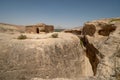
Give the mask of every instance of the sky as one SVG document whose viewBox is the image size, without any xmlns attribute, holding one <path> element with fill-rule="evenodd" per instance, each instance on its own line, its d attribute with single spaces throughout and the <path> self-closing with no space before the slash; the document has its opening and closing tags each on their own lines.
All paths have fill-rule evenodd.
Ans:
<svg viewBox="0 0 120 80">
<path fill-rule="evenodd" d="M 103 18 L 107 18 L 120 17 L 120 0 L 0 0 L 0 22 L 8 23 L 12 24 L 23 25 L 28 25 L 42 23 L 53 25 L 56 27 L 54 28 L 71 28 L 81 26 L 86 22 L 88 21 L 95 20 Z"/>
</svg>

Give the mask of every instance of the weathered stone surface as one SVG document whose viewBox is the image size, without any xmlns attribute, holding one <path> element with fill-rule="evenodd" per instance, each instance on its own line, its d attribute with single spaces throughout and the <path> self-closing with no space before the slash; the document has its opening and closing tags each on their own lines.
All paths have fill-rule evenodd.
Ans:
<svg viewBox="0 0 120 80">
<path fill-rule="evenodd" d="M 83 32 L 82 30 L 83 35 L 86 35 L 93 36 L 96 30 L 96 29 L 95 25 L 91 24 L 85 24 L 83 28 Z"/>
<path fill-rule="evenodd" d="M 58 33 L 57 37 L 55 38 L 51 36 L 55 33 L 43 34 L 24 34 L 27 35 L 27 39 L 23 40 L 21 40 L 15 39 L 20 35 L 18 34 L 12 34 L 14 35 L 0 33 L 0 45 L 1 43 L 0 50 L 0 79 L 3 80 L 119 80 L 120 78 L 120 19 L 113 18 L 111 19 L 106 19 L 93 21 L 85 23 L 83 29 L 79 29 L 77 32 L 75 28 L 74 30 L 68 30 L 69 33 Z M 73 33 L 77 35 L 70 34 Z M 41 30 L 43 29 L 45 28 L 41 28 Z"/>
<path fill-rule="evenodd" d="M 86 39 L 82 40 L 84 44 L 85 48 L 86 46 L 86 51 L 89 50 L 88 52 L 89 56 L 88 57 L 91 62 L 92 67 L 95 75 L 97 78 L 97 80 L 116 80 L 114 79 L 119 78 L 120 74 L 120 64 L 119 66 L 120 62 L 120 57 L 116 55 L 120 55 L 120 22 L 118 21 L 113 23 L 113 22 L 110 21 L 113 19 L 109 19 L 105 21 L 100 20 L 87 23 L 85 25 L 83 28 L 83 36 L 85 36 L 81 39 L 85 38 Z M 95 61 L 99 61 L 98 62 L 94 64 L 98 65 L 96 67 L 93 66 Z M 97 60 L 91 61 L 91 57 L 93 60 L 93 58 L 97 58 Z M 91 56 L 94 54 L 95 54 L 95 56 Z M 91 46 L 88 45 L 90 44 Z M 96 51 L 97 49 L 97 53 Z M 94 70 L 95 67 L 95 71 Z"/>
<path fill-rule="evenodd" d="M 78 37 L 72 34 L 68 33 L 58 33 L 58 38 L 51 38 L 51 34 L 53 34 L 54 33 L 44 34 L 24 34 L 26 35 L 28 39 L 23 40 L 19 40 L 15 38 L 18 37 L 18 34 L 11 35 L 9 34 L 2 34 L 1 32 L 0 37 L 0 45 L 1 43 L 0 50 L 0 79 L 3 80 L 29 80 L 33 78 L 41 78 L 45 79 L 60 78 L 78 78 L 82 76 L 92 76 L 93 74 L 91 66 L 88 59 L 85 55 L 83 49 L 81 48 L 80 41 Z"/>
<path fill-rule="evenodd" d="M 82 28 L 77 28 L 79 29 L 72 29 L 64 30 L 63 32 L 76 34 L 77 35 L 81 35 L 82 31 Z"/>
</svg>

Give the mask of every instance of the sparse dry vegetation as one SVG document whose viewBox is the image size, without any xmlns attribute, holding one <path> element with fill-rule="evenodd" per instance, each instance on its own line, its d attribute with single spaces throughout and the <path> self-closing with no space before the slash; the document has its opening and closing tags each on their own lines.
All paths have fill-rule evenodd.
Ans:
<svg viewBox="0 0 120 80">
<path fill-rule="evenodd" d="M 18 37 L 17 39 L 23 40 L 21 39 L 27 39 L 27 36 L 22 34 L 19 36 Z"/>
<path fill-rule="evenodd" d="M 83 44 L 82 40 L 80 40 L 80 44 L 83 49 Z"/>
<path fill-rule="evenodd" d="M 53 38 L 58 38 L 58 33 L 54 33 L 50 36 Z"/>
<path fill-rule="evenodd" d="M 109 21 L 111 22 L 116 22 L 116 21 L 120 22 L 120 18 L 116 18 L 118 19 L 113 19 Z"/>
</svg>

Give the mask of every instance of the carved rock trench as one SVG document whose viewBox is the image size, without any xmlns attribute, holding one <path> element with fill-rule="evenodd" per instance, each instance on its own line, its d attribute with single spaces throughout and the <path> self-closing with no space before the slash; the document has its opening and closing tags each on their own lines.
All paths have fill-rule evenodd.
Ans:
<svg viewBox="0 0 120 80">
<path fill-rule="evenodd" d="M 85 48 L 86 48 L 85 53 L 86 51 L 86 56 L 87 56 L 91 64 L 93 72 L 94 72 L 94 76 L 95 75 L 97 70 L 97 66 L 99 62 L 99 60 L 97 56 L 97 55 L 99 52 L 93 45 L 89 43 L 85 36 L 82 38 L 81 37 L 81 41 L 82 41 Z"/>
<path fill-rule="evenodd" d="M 112 61 L 116 61 L 113 59 L 115 58 L 109 55 L 114 55 L 115 50 L 113 49 L 116 48 L 112 46 L 116 46 L 118 45 L 119 47 L 119 37 L 116 36 L 117 33 L 117 35 L 119 34 L 119 30 L 120 30 L 118 26 L 120 25 L 115 26 L 117 25 L 107 23 L 97 22 L 89 22 L 91 23 L 86 23 L 83 28 L 82 32 L 82 36 L 79 37 L 83 44 L 85 48 L 86 55 L 89 59 L 90 63 L 92 67 L 93 73 L 94 71 L 94 75 L 97 79 L 98 80 L 110 80 L 108 79 L 115 80 L 110 76 L 114 76 L 114 79 L 117 75 L 115 72 L 115 67 L 113 66 L 116 66 L 115 62 L 113 63 Z M 112 37 L 115 37 L 114 41 L 116 41 L 115 44 L 112 40 Z M 103 46 L 107 45 L 106 44 L 111 46 L 108 46 L 104 48 Z M 110 49 L 112 50 L 104 51 L 108 49 Z M 118 54 L 119 54 L 118 51 L 120 50 L 117 51 L 116 49 L 117 53 Z M 107 51 L 111 51 L 110 53 Z M 120 73 L 117 74 L 119 75 Z M 110 42 L 107 42 L 108 41 Z M 120 69 L 120 66 L 119 67 Z"/>
</svg>

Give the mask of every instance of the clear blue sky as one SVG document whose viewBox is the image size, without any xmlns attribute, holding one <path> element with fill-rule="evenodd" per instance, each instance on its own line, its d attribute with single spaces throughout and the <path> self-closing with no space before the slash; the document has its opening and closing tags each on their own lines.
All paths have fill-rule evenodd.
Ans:
<svg viewBox="0 0 120 80">
<path fill-rule="evenodd" d="M 68 28 L 77 27 L 83 25 L 84 22 L 96 19 L 104 18 L 119 17 L 120 17 L 120 0 L 0 0 L 0 22 L 4 22 L 13 24 L 24 25 L 40 23 L 52 24 L 56 26 L 57 27 L 61 26 L 63 28 Z"/>
</svg>

